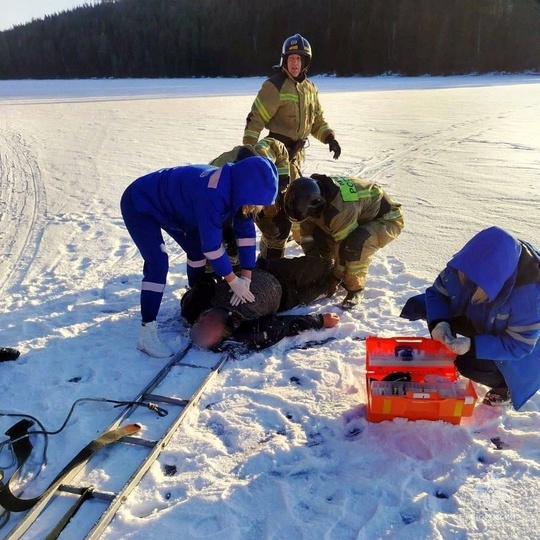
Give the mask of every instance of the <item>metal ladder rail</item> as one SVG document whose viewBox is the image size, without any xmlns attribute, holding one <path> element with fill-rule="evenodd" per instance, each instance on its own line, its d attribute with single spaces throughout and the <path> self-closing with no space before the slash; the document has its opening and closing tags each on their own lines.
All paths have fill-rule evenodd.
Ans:
<svg viewBox="0 0 540 540">
<path fill-rule="evenodd" d="M 167 445 L 174 434 L 185 418 L 189 411 L 197 405 L 205 389 L 210 382 L 214 380 L 231 357 L 231 354 L 225 354 L 212 369 L 192 395 L 188 403 L 176 419 L 169 427 L 162 437 L 155 445 L 140 467 L 135 471 L 131 477 L 95 524 L 85 538 L 85 540 L 98 540 L 105 531 L 107 527 L 129 495 L 142 479 L 150 467 Z"/>
<path fill-rule="evenodd" d="M 129 443 L 147 447 L 151 449 L 141 465 L 118 493 L 101 492 L 97 490 L 88 498 L 95 498 L 110 502 L 110 506 L 94 525 L 87 538 L 98 538 L 100 533 L 95 537 L 94 530 L 98 528 L 102 532 L 110 522 L 128 495 L 138 483 L 167 444 L 172 436 L 187 414 L 198 402 L 205 388 L 220 372 L 232 355 L 224 354 L 213 367 L 205 378 L 188 400 L 175 400 L 171 398 L 150 393 L 163 381 L 175 365 L 180 365 L 180 360 L 185 357 L 191 348 L 191 343 L 171 359 L 133 401 L 140 402 L 147 396 L 151 396 L 153 400 L 183 407 L 173 422 L 158 441 L 150 441 L 136 437 L 126 437 L 124 441 L 117 442 Z M 42 498 L 9 533 L 5 540 L 18 540 L 31 527 L 48 505 L 52 499 L 62 491 L 82 496 L 86 488 L 70 485 L 69 482 L 77 476 L 86 464 L 83 464 L 71 470 L 62 480 L 62 482 L 48 493 L 46 492 Z M 135 405 L 131 404 L 104 430 L 104 433 L 117 427 L 130 416 L 135 409 Z M 196 368 L 200 366 L 188 366 Z"/>
<path fill-rule="evenodd" d="M 167 376 L 174 366 L 179 365 L 181 360 L 187 355 L 192 348 L 192 343 L 190 342 L 187 346 L 172 357 L 169 361 L 144 388 L 139 393 L 132 401 L 138 403 L 145 400 L 145 396 L 150 395 L 153 391 Z M 136 409 L 135 405 L 129 404 L 119 415 L 106 429 L 107 430 L 113 429 L 117 427 L 131 415 Z M 154 396 L 155 399 L 158 396 Z"/>
<path fill-rule="evenodd" d="M 90 459 L 83 459 L 75 465 L 65 474 L 57 478 L 53 482 L 42 495 L 38 503 L 29 510 L 23 519 L 4 539 L 18 539 L 27 529 L 33 525 L 43 510 L 48 504 L 50 500 L 58 494 L 58 489 L 64 479 L 75 477 L 88 463 Z M 138 426 L 134 424 L 124 426 L 130 431 L 138 430 Z M 101 437 L 105 437 L 112 432 L 102 432 Z"/>
</svg>

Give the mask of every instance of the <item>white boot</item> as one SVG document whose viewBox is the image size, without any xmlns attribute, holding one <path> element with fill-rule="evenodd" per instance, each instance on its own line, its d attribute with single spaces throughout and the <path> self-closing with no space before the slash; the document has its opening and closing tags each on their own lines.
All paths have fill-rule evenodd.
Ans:
<svg viewBox="0 0 540 540">
<path fill-rule="evenodd" d="M 161 339 L 158 334 L 158 329 L 156 321 L 145 323 L 142 327 L 136 348 L 152 357 L 159 358 L 163 358 L 172 356 L 172 352 L 168 347 Z"/>
</svg>

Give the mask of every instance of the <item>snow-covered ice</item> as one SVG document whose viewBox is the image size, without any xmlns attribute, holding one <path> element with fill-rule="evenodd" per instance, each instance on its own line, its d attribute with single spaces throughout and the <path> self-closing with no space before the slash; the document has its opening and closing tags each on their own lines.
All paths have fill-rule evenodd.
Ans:
<svg viewBox="0 0 540 540">
<path fill-rule="evenodd" d="M 375 256 L 362 309 L 342 314 L 338 299 L 326 299 L 297 312 L 334 311 L 342 316 L 339 327 L 290 338 L 272 348 L 226 366 L 123 507 L 103 537 L 109 539 L 193 538 L 248 539 L 503 539 L 536 537 L 540 507 L 540 396 L 536 395 L 518 412 L 480 406 L 458 426 L 439 422 L 395 420 L 372 425 L 365 420 L 365 353 L 363 336 L 427 336 L 426 326 L 398 318 L 405 299 L 425 289 L 456 250 L 476 232 L 495 223 L 539 246 L 540 182 L 540 76 L 489 76 L 398 78 L 315 78 L 326 117 L 344 151 L 335 162 L 325 145 L 311 139 L 304 172 L 338 173 L 377 180 L 404 208 L 406 227 L 401 237 Z M 22 351 L 19 361 L 0 364 L 0 412 L 33 414 L 50 430 L 60 427 L 74 400 L 86 397 L 133 399 L 167 361 L 152 359 L 136 350 L 142 260 L 123 225 L 118 202 L 123 191 L 137 176 L 166 166 L 205 162 L 240 143 L 246 115 L 263 78 L 239 79 L 43 81 L 0 81 L 0 346 L 16 346 Z M 108 404 L 85 403 L 77 407 L 65 430 L 49 439 L 48 464 L 26 488 L 25 497 L 41 493 L 62 467 L 91 439 L 101 432 L 119 413 Z M 168 239 L 172 267 L 159 319 L 166 341 L 177 351 L 188 343 L 187 329 L 179 319 L 179 299 L 187 283 L 184 253 Z M 133 451 L 109 449 L 116 474 L 95 470 L 89 481 L 105 489 L 120 489 Z M 165 383 L 167 391 L 182 398 L 195 384 L 178 368 Z M 77 516 L 61 538 L 78 538 L 91 522 L 92 511 Z M 290 349 L 294 343 L 329 337 L 337 339 L 312 349 Z M 149 434 L 162 419 L 146 412 L 143 430 Z M 191 360 L 205 362 L 210 354 L 193 350 Z M 16 421 L 12 417 L 0 417 L 2 433 Z M 10 461 L 6 448 L 0 454 L 0 467 Z M 289 243 L 287 255 L 300 255 L 299 248 Z M 0 536 L 21 518 L 15 514 Z M 40 530 L 24 538 L 41 538 Z M 43 444 L 36 436 L 36 455 Z M 480 397 L 487 390 L 476 384 Z"/>
</svg>

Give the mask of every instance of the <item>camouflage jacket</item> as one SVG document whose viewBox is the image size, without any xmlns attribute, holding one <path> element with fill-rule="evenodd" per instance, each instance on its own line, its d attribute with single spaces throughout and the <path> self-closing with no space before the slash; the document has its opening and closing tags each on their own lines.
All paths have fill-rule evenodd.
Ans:
<svg viewBox="0 0 540 540">
<path fill-rule="evenodd" d="M 328 204 L 322 215 L 316 218 L 310 218 L 300 223 L 300 232 L 302 239 L 312 239 L 315 226 L 319 228 L 336 242 L 341 242 L 353 231 L 359 226 L 378 219 L 393 221 L 402 217 L 401 205 L 392 201 L 379 185 L 362 179 L 346 177 L 318 175 L 315 174 L 311 176 L 317 180 Z"/>
<path fill-rule="evenodd" d="M 221 167 L 226 163 L 233 163 L 239 157 L 240 153 L 244 151 L 249 153 L 249 155 L 255 155 L 267 158 L 274 162 L 278 170 L 278 176 L 290 176 L 289 165 L 289 157 L 287 149 L 283 143 L 273 138 L 266 137 L 262 139 L 255 144 L 248 144 L 236 146 L 233 149 L 223 153 L 211 161 L 210 165 Z"/>
</svg>

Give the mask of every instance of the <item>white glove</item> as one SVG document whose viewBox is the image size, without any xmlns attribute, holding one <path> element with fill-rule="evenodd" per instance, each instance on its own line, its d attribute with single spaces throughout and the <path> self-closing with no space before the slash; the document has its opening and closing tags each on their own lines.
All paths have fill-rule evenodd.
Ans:
<svg viewBox="0 0 540 540">
<path fill-rule="evenodd" d="M 446 339 L 454 340 L 454 337 L 452 336 L 450 324 L 447 322 L 439 322 L 431 332 L 432 339 L 433 339 L 441 343 L 446 345 Z"/>
<path fill-rule="evenodd" d="M 251 280 L 247 278 L 243 277 L 235 277 L 229 284 L 230 287 L 234 294 L 233 295 L 230 302 L 232 306 L 236 306 L 242 303 L 249 302 L 253 302 L 255 299 L 255 297 L 249 288 L 250 286 Z"/>
<path fill-rule="evenodd" d="M 471 339 L 467 337 L 462 337 L 456 338 L 450 337 L 452 338 L 445 338 L 445 343 L 448 348 L 457 355 L 461 355 L 466 354 L 470 350 L 471 346 Z"/>
</svg>

